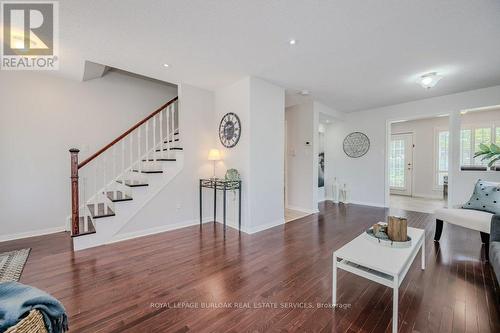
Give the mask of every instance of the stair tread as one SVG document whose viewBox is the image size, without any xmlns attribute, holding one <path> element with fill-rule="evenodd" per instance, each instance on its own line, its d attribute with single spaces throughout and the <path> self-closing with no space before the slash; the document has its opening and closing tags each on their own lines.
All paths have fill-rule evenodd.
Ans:
<svg viewBox="0 0 500 333">
<path fill-rule="evenodd" d="M 167 161 L 175 161 L 178 159 L 174 158 L 157 158 L 155 159 L 145 159 L 141 160 L 144 162 L 153 161 L 162 161 L 160 162 Z"/>
<path fill-rule="evenodd" d="M 146 182 L 137 180 L 127 180 L 123 181 L 121 180 L 117 180 L 117 182 L 125 185 L 131 187 L 137 187 L 148 186 L 150 185 Z"/>
<path fill-rule="evenodd" d="M 177 138 L 173 140 L 172 139 L 168 140 L 165 140 L 164 143 L 166 143 L 179 142 L 180 140 L 181 139 Z"/>
<path fill-rule="evenodd" d="M 79 219 L 79 232 L 80 233 L 71 235 L 71 237 L 77 237 L 92 234 L 96 233 L 96 231 L 94 225 L 90 216 L 87 216 L 87 224 L 88 226 L 86 231 L 84 231 L 85 229 L 84 221 L 85 217 L 84 216 L 80 216 Z"/>
<path fill-rule="evenodd" d="M 108 193 L 107 191 L 107 196 L 112 202 L 116 202 L 127 201 L 133 200 L 134 199 L 130 196 L 121 191 L 109 191 Z"/>
<path fill-rule="evenodd" d="M 140 172 L 140 173 L 151 174 L 163 173 L 163 170 L 144 170 L 138 171 L 140 170 L 134 169 L 131 171 L 139 173 Z"/>
<path fill-rule="evenodd" d="M 115 216 L 114 212 L 109 206 L 104 203 L 98 203 L 97 206 L 97 215 L 94 211 L 95 204 L 88 204 L 87 206 L 90 212 L 93 219 Z"/>
<path fill-rule="evenodd" d="M 162 151 L 177 150 L 183 150 L 183 148 L 181 147 L 171 147 L 169 148 L 157 149 L 154 151 L 158 152 Z"/>
</svg>

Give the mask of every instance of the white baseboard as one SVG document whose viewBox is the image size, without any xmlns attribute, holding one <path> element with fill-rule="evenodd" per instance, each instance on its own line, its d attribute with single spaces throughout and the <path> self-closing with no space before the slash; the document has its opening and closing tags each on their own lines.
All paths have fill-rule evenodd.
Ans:
<svg viewBox="0 0 500 333">
<path fill-rule="evenodd" d="M 416 193 L 411 196 L 418 198 L 430 199 L 439 200 L 443 200 L 443 196 L 442 195 L 438 195 L 420 194 Z"/>
<path fill-rule="evenodd" d="M 247 233 L 252 234 L 281 225 L 284 225 L 285 221 L 284 218 L 280 218 L 280 219 L 261 225 L 256 226 L 247 230 Z"/>
<path fill-rule="evenodd" d="M 335 202 L 333 201 L 333 197 L 327 196 L 324 201 L 330 201 L 334 203 L 339 203 L 339 201 Z"/>
<path fill-rule="evenodd" d="M 376 207 L 383 208 L 390 208 L 384 204 L 370 202 L 356 201 L 350 201 L 350 204 L 360 205 Z"/>
<path fill-rule="evenodd" d="M 199 224 L 199 220 L 195 220 L 187 221 L 170 225 L 161 226 L 133 232 L 120 234 L 115 236 L 108 244 L 115 243 L 123 241 L 146 236 L 174 230 L 183 228 Z M 284 218 L 262 225 L 256 226 L 250 229 L 243 226 L 241 231 L 247 234 L 252 234 L 280 225 L 284 225 Z M 238 231 L 238 225 L 232 221 L 226 220 L 226 226 L 234 229 Z M 208 223 L 213 222 L 213 217 L 209 217 L 202 220 L 203 223 Z M 216 223 L 223 224 L 222 221 L 216 221 Z"/>
<path fill-rule="evenodd" d="M 196 220 L 185 221 L 183 222 L 161 226 L 137 231 L 120 234 L 114 236 L 112 240 L 107 243 L 109 244 L 114 243 L 136 238 L 142 237 L 164 232 L 170 231 L 187 227 L 200 224 L 197 218 Z M 204 218 L 202 223 L 212 222 L 214 218 Z"/>
<path fill-rule="evenodd" d="M 289 205 L 285 208 L 293 210 L 298 211 L 309 214 L 314 214 L 319 212 L 319 210 L 318 209 L 314 210 L 309 209 L 295 206 Z"/>
<path fill-rule="evenodd" d="M 252 234 L 272 228 L 276 226 L 283 225 L 284 225 L 286 219 L 282 218 L 281 219 L 260 225 L 249 228 L 243 225 L 242 224 L 241 231 L 247 234 Z M 238 230 L 238 225 L 239 224 L 234 221 L 227 219 L 226 222 L 226 226 L 236 230 Z M 223 221 L 215 221 L 218 223 L 223 225 Z M 210 220 L 213 221 L 213 219 Z"/>
<path fill-rule="evenodd" d="M 39 236 L 56 233 L 66 231 L 66 230 L 65 226 L 59 226 L 61 227 L 57 227 L 44 229 L 32 231 L 20 233 L 7 235 L 1 235 L 0 238 L 0 242 L 1 242 L 20 239 Z"/>
<path fill-rule="evenodd" d="M 367 202 L 359 201 L 350 201 L 350 202 L 345 205 L 347 205 L 351 204 L 368 206 L 384 208 L 388 208 L 388 206 L 378 203 Z M 326 199 L 325 197 L 325 201 L 333 201 L 331 197 L 327 197 Z M 336 202 L 336 204 L 342 205 L 345 203 L 340 202 Z"/>
</svg>

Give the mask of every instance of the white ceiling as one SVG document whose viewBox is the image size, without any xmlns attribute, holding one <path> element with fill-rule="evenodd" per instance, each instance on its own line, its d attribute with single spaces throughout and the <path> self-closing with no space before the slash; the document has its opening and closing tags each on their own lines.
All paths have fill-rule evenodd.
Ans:
<svg viewBox="0 0 500 333">
<path fill-rule="evenodd" d="M 61 74 L 82 79 L 84 59 L 173 83 L 185 83 L 213 90 L 233 82 L 246 75 L 254 75 L 278 84 L 292 93 L 302 89 L 310 90 L 312 97 L 340 111 L 353 111 L 409 101 L 500 84 L 500 0 L 380 0 L 376 1 L 356 0 L 305 1 L 299 0 L 195 0 L 159 1 L 107 0 L 98 1 L 60 0 Z M 445 76 L 434 89 L 425 90 L 415 83 L 417 75 L 436 70 Z M 292 47 L 286 42 L 291 38 L 297 39 L 297 44 Z M 163 62 L 171 65 L 168 69 L 162 67 Z"/>
</svg>

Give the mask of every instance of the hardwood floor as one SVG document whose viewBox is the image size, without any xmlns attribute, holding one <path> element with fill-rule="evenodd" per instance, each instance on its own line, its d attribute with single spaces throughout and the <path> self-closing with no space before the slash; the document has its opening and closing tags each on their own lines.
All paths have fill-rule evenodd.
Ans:
<svg viewBox="0 0 500 333">
<path fill-rule="evenodd" d="M 343 206 L 326 203 L 321 205 L 319 213 L 252 235 L 240 235 L 229 227 L 225 240 L 220 225 L 206 224 L 202 228 L 192 227 L 72 253 L 70 237 L 64 233 L 0 243 L 0 252 L 26 247 L 33 248 L 20 281 L 46 290 L 62 301 L 69 314 L 71 332 L 390 332 L 392 316 L 392 290 L 344 271 L 339 271 L 338 300 L 346 308 L 333 310 L 316 306 L 331 301 L 332 251 L 345 244 L 375 222 L 384 219 L 387 209 L 355 205 Z M 420 259 L 418 255 L 400 288 L 399 324 L 400 332 L 500 332 L 498 295 L 499 289 L 490 266 L 482 261 L 485 249 L 481 246 L 479 233 L 453 226 L 445 226 L 440 244 L 433 242 L 434 222 L 430 214 L 400 211 L 400 215 L 408 216 L 410 226 L 426 229 L 426 271 L 420 271 Z M 201 303 L 241 303 L 239 307 L 203 309 Z"/>
</svg>

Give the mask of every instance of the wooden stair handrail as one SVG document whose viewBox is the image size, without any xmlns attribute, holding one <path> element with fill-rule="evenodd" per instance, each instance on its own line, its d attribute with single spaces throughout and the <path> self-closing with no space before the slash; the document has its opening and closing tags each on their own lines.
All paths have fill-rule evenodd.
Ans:
<svg viewBox="0 0 500 333">
<path fill-rule="evenodd" d="M 102 148 L 91 156 L 86 159 L 79 164 L 78 165 L 78 169 L 80 169 L 97 157 L 114 145 L 125 137 L 133 131 L 143 124 L 170 105 L 177 101 L 179 97 L 176 97 L 160 107 L 158 109 L 142 120 L 140 121 L 125 132 L 119 136 L 110 143 Z"/>
</svg>

